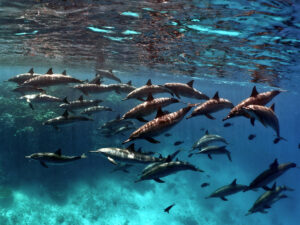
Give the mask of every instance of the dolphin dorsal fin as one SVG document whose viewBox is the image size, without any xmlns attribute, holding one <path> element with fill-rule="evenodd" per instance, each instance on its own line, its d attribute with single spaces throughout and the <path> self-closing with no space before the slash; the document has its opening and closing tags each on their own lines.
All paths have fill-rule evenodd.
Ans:
<svg viewBox="0 0 300 225">
<path fill-rule="evenodd" d="M 148 86 L 152 85 L 151 79 L 149 79 L 146 84 Z"/>
<path fill-rule="evenodd" d="M 116 117 L 116 120 L 120 120 L 121 117 L 119 113 Z"/>
<path fill-rule="evenodd" d="M 194 80 L 192 80 L 188 82 L 187 85 L 192 88 L 193 88 L 193 86 Z"/>
<path fill-rule="evenodd" d="M 160 159 L 163 158 L 161 154 L 159 154 L 159 157 Z"/>
<path fill-rule="evenodd" d="M 277 169 L 278 168 L 278 164 L 277 157 L 271 165 L 270 163 L 270 169 Z"/>
<path fill-rule="evenodd" d="M 270 108 L 274 113 L 275 111 L 275 103 L 273 103 Z"/>
<path fill-rule="evenodd" d="M 79 101 L 83 101 L 83 95 L 81 95 L 78 99 Z"/>
<path fill-rule="evenodd" d="M 113 73 L 112 69 L 107 70 L 111 73 Z"/>
<path fill-rule="evenodd" d="M 146 101 L 153 101 L 154 98 L 153 97 L 151 93 L 149 93 Z"/>
<path fill-rule="evenodd" d="M 207 131 L 206 129 L 205 135 L 209 135 L 208 129 Z"/>
<path fill-rule="evenodd" d="M 63 100 L 64 103 L 69 104 L 69 100 L 68 102 L 67 98 L 66 96 Z"/>
<path fill-rule="evenodd" d="M 94 84 L 101 85 L 101 81 L 100 80 L 101 78 L 100 77 L 96 79 L 94 83 Z"/>
<path fill-rule="evenodd" d="M 142 153 L 142 148 L 140 147 L 137 151 L 138 153 Z"/>
<path fill-rule="evenodd" d="M 236 184 L 237 179 L 234 179 L 231 184 L 231 185 L 235 186 Z"/>
<path fill-rule="evenodd" d="M 131 80 L 127 82 L 127 86 L 128 85 L 132 86 L 132 81 Z"/>
<path fill-rule="evenodd" d="M 28 73 L 33 74 L 34 72 L 33 68 L 31 68 L 28 72 Z"/>
<path fill-rule="evenodd" d="M 69 116 L 68 110 L 64 110 L 66 111 L 61 115 L 66 118 Z"/>
<path fill-rule="evenodd" d="M 60 156 L 62 155 L 61 150 L 62 149 L 57 149 L 59 150 L 55 151 L 55 155 L 56 154 Z"/>
<path fill-rule="evenodd" d="M 213 99 L 218 100 L 219 100 L 219 97 L 218 90 L 213 97 Z"/>
<path fill-rule="evenodd" d="M 259 94 L 256 89 L 256 86 L 254 86 L 252 90 L 251 96 L 249 97 L 255 97 Z"/>
<path fill-rule="evenodd" d="M 45 73 L 51 75 L 53 74 L 52 68 L 51 68 Z"/>
<path fill-rule="evenodd" d="M 62 73 L 62 75 L 67 75 L 67 73 L 65 69 Z"/>
<path fill-rule="evenodd" d="M 167 158 L 166 157 L 166 162 L 171 162 L 172 160 L 172 158 L 169 154 Z"/>
<path fill-rule="evenodd" d="M 154 118 L 156 118 L 160 117 L 164 115 L 164 113 L 161 108 L 160 106 L 157 111 L 156 117 Z"/>
<path fill-rule="evenodd" d="M 134 147 L 134 143 L 133 143 L 127 147 L 128 150 L 134 152 L 135 151 Z"/>
</svg>

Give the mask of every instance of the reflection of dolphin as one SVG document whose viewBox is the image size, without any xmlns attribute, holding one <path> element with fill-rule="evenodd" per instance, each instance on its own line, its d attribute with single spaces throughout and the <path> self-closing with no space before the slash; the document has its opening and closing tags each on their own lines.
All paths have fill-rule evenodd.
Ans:
<svg viewBox="0 0 300 225">
<path fill-rule="evenodd" d="M 61 165 L 67 163 L 68 163 L 81 159 L 86 158 L 86 156 L 87 155 L 83 154 L 80 156 L 68 156 L 62 155 L 61 150 L 62 149 L 58 149 L 56 152 L 52 153 L 47 152 L 41 153 L 35 153 L 28 156 L 25 156 L 25 158 L 31 159 L 38 160 L 43 167 L 48 168 L 47 164 L 57 165 Z"/>
<path fill-rule="evenodd" d="M 267 92 L 262 93 L 258 93 L 256 89 L 256 86 L 254 86 L 250 97 L 244 100 L 237 105 L 233 108 L 232 108 L 227 117 L 226 117 L 222 120 L 224 121 L 233 117 L 240 116 L 244 116 L 249 117 L 249 115 L 245 114 L 245 112 L 241 109 L 244 107 L 250 105 L 265 105 L 269 102 L 276 96 L 283 91 L 279 90 L 275 90 Z"/>
</svg>

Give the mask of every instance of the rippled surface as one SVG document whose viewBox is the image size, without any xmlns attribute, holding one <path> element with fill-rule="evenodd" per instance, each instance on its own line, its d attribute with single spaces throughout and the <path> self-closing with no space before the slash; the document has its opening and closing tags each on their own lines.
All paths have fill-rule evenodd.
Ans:
<svg viewBox="0 0 300 225">
<path fill-rule="evenodd" d="M 46 58 L 71 65 L 79 62 L 99 68 L 110 68 L 129 71 L 141 66 L 161 71 L 198 77 L 207 77 L 214 76 L 232 79 L 249 80 L 279 87 L 281 79 L 289 79 L 288 74 L 282 72 L 286 66 L 293 65 L 299 56 L 299 31 L 300 21 L 296 14 L 299 5 L 290 0 L 284 1 L 232 1 L 228 0 L 200 1 L 126 1 L 113 1 L 48 1 L 6 1 L 1 1 L 0 15 L 2 30 L 0 40 L 0 52 L 3 64 L 21 64 L 27 56 L 27 62 L 41 62 Z M 23 57 L 21 61 L 17 56 Z"/>
</svg>

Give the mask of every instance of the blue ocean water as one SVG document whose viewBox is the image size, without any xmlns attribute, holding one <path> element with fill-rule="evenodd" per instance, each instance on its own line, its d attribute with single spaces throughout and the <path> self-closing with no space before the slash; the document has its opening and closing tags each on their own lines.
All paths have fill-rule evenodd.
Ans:
<svg viewBox="0 0 300 225">
<path fill-rule="evenodd" d="M 299 19 L 296 14 L 300 4 L 292 1 L 142 1 L 101 3 L 97 1 L 61 2 L 18 1 L 14 3 L 3 2 L 0 17 L 6 30 L 1 31 L 0 96 L 0 224 L 83 224 L 132 225 L 171 224 L 177 225 L 220 224 L 299 225 L 300 199 L 300 172 L 298 168 L 292 169 L 276 180 L 277 185 L 287 185 L 295 190 L 287 193 L 288 197 L 277 202 L 269 209 L 267 214 L 256 213 L 248 216 L 244 216 L 264 190 L 242 192 L 229 196 L 226 202 L 218 198 L 204 199 L 215 190 L 237 179 L 237 183 L 247 185 L 277 158 L 279 163 L 294 162 L 299 165 L 300 151 L 298 146 L 300 142 L 299 77 Z M 131 173 L 113 172 L 114 166 L 104 157 L 89 154 L 87 158 L 66 165 L 43 167 L 37 161 L 25 159 L 26 155 L 38 152 L 54 152 L 61 147 L 64 155 L 78 155 L 104 147 L 122 147 L 121 143 L 129 137 L 131 131 L 109 137 L 102 135 L 98 128 L 104 123 L 123 114 L 141 102 L 137 100 L 121 101 L 126 95 L 113 92 L 104 94 L 92 94 L 85 98 L 104 100 L 101 104 L 112 108 L 114 112 L 102 112 L 93 116 L 94 122 L 78 123 L 56 130 L 41 123 L 63 113 L 56 103 L 34 104 L 35 110 L 31 109 L 25 101 L 18 98 L 22 95 L 11 91 L 18 85 L 6 81 L 11 77 L 28 71 L 32 66 L 37 73 L 44 74 L 51 66 L 56 74 L 66 69 L 68 74 L 82 80 L 94 78 L 95 69 L 111 69 L 124 83 L 132 80 L 134 86 L 141 87 L 151 78 L 153 84 L 194 81 L 194 87 L 212 98 L 217 90 L 220 96 L 229 100 L 235 105 L 250 95 L 254 84 L 259 93 L 276 89 L 287 90 L 274 98 L 267 106 L 275 102 L 275 112 L 279 119 L 281 136 L 287 138 L 274 145 L 275 132 L 257 122 L 252 126 L 247 118 L 239 117 L 226 121 L 233 124 L 225 128 L 222 119 L 229 113 L 228 109 L 213 114 L 216 120 L 210 120 L 203 116 L 183 120 L 169 131 L 171 137 L 166 137 L 164 132 L 156 138 L 161 144 L 152 144 L 144 140 L 134 140 L 135 145 L 145 150 L 160 153 L 165 156 L 181 148 L 178 158 L 191 163 L 206 172 L 183 171 L 163 178 L 166 183 L 158 183 L 152 180 L 135 183 L 145 165 L 135 165 L 129 169 Z M 206 130 L 224 137 L 229 143 L 227 148 L 231 151 L 232 163 L 224 155 L 215 155 L 211 161 L 206 155 L 199 155 L 189 158 L 188 154 L 194 142 L 204 135 Z M 61 98 L 76 99 L 82 94 L 68 84 L 46 88 L 48 94 Z M 167 111 L 174 112 L 185 106 L 182 102 L 167 107 Z M 182 97 L 184 103 L 198 103 L 203 101 Z M 162 211 L 171 204 L 175 204 L 168 214 Z M 248 140 L 249 133 L 257 135 L 252 141 Z M 175 141 L 183 141 L 183 145 L 173 146 Z M 133 120 L 136 127 L 140 127 L 143 123 Z M 201 188 L 203 182 L 209 183 L 209 187 Z M 117 82 L 105 79 L 104 84 Z M 165 93 L 155 96 L 170 96 Z M 146 119 L 154 119 L 153 114 Z"/>
</svg>

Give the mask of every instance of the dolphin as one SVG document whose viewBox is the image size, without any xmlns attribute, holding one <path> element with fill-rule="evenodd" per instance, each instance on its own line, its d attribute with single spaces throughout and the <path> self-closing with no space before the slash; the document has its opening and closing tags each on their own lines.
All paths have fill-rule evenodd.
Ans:
<svg viewBox="0 0 300 225">
<path fill-rule="evenodd" d="M 46 74 L 41 76 L 37 76 L 33 78 L 27 80 L 21 85 L 24 86 L 45 87 L 63 84 L 74 83 L 81 83 L 83 82 L 79 80 L 70 76 L 63 74 L 54 74 L 52 70 L 52 68 L 50 68 Z"/>
<path fill-rule="evenodd" d="M 165 83 L 163 86 L 169 89 L 179 98 L 181 96 L 203 100 L 203 99 L 208 100 L 209 98 L 209 97 L 194 88 L 193 87 L 194 80 L 192 80 L 185 84 L 183 83 Z"/>
<path fill-rule="evenodd" d="M 72 110 L 76 110 L 88 107 L 97 106 L 103 101 L 99 99 L 93 100 L 84 100 L 82 95 L 77 99 L 79 100 L 72 101 L 59 105 L 59 107 L 64 109 L 72 111 Z"/>
<path fill-rule="evenodd" d="M 113 74 L 112 70 L 107 70 L 97 69 L 96 72 L 97 72 L 96 76 L 103 77 L 113 80 L 117 81 L 117 82 L 121 83 L 121 81 L 118 77 Z"/>
<path fill-rule="evenodd" d="M 11 91 L 16 92 L 17 92 L 23 95 L 25 95 L 27 92 L 27 94 L 38 93 L 45 93 L 45 90 L 41 88 L 30 86 L 19 86 Z"/>
<path fill-rule="evenodd" d="M 111 147 L 105 148 L 101 148 L 97 150 L 89 151 L 91 153 L 99 153 L 103 155 L 113 164 L 117 165 L 118 163 L 119 162 L 136 163 L 149 164 L 147 163 L 163 162 L 172 160 L 179 152 L 180 150 L 177 151 L 170 155 L 166 158 L 160 157 L 159 158 L 151 156 L 148 154 L 144 154 L 141 150 L 137 151 L 134 148 L 134 144 L 132 144 L 127 148 L 126 149 L 122 148 Z"/>
<path fill-rule="evenodd" d="M 256 89 L 256 86 L 254 86 L 250 97 L 244 100 L 234 107 L 231 110 L 227 116 L 222 120 L 224 121 L 237 116 L 244 116 L 249 117 L 249 115 L 244 113 L 246 112 L 241 109 L 249 105 L 265 105 L 269 102 L 276 96 L 280 93 L 284 91 L 280 90 L 275 90 L 267 92 L 262 93 L 258 93 Z"/>
<path fill-rule="evenodd" d="M 126 126 L 132 126 L 135 124 L 132 121 L 124 119 L 121 119 L 120 115 L 117 115 L 115 119 L 105 122 L 100 128 L 97 129 L 102 130 L 106 130 L 113 131 L 117 130 L 121 127 Z"/>
<path fill-rule="evenodd" d="M 149 115 L 158 110 L 158 108 L 166 107 L 167 106 L 174 103 L 178 103 L 180 101 L 174 98 L 160 98 L 154 99 L 151 93 L 149 93 L 148 96 L 147 100 L 145 102 L 138 105 L 133 108 L 127 112 L 122 116 L 122 119 L 134 118 L 142 122 L 149 122 L 142 117 Z"/>
<path fill-rule="evenodd" d="M 111 111 L 113 110 L 109 107 L 103 106 L 93 106 L 85 109 L 81 112 L 80 113 L 80 114 L 84 114 L 89 116 L 96 113 L 104 111 Z"/>
<path fill-rule="evenodd" d="M 269 209 L 274 203 L 283 198 L 286 198 L 287 196 L 282 194 L 283 191 L 292 191 L 294 190 L 285 186 L 277 186 L 276 188 L 276 183 L 274 183 L 274 185 L 268 190 L 259 197 L 255 202 L 246 215 L 249 215 L 258 212 L 263 213 L 267 213 L 266 209 Z"/>
<path fill-rule="evenodd" d="M 208 146 L 201 149 L 201 150 L 196 153 L 193 154 L 207 154 L 210 159 L 212 159 L 212 154 L 225 154 L 227 155 L 229 160 L 232 161 L 231 157 L 231 153 L 226 149 L 226 146 Z M 189 157 L 192 156 L 193 153 L 191 153 L 190 155 L 189 153 Z"/>
<path fill-rule="evenodd" d="M 131 141 L 137 139 L 145 139 L 151 143 L 159 143 L 159 141 L 155 140 L 152 136 L 157 136 L 164 132 L 168 130 L 181 121 L 184 117 L 190 110 L 190 109 L 196 105 L 193 104 L 189 104 L 188 106 L 177 111 L 172 113 L 168 113 L 166 114 L 162 112 L 161 108 L 158 109 L 157 113 L 156 118 L 148 122 L 133 132 L 128 139 L 123 142 L 123 144 Z"/>
<path fill-rule="evenodd" d="M 127 170 L 133 166 L 132 164 L 124 163 L 125 164 L 120 164 L 116 165 L 116 167 L 110 172 L 113 173 L 119 171 L 121 171 L 125 173 L 129 173 L 129 170 Z"/>
<path fill-rule="evenodd" d="M 231 184 L 221 187 L 216 190 L 211 194 L 207 197 L 206 198 L 206 199 L 211 198 L 219 198 L 223 200 L 224 201 L 228 201 L 228 198 L 227 200 L 226 196 L 234 194 L 243 190 L 248 186 L 244 185 L 241 185 L 236 183 L 237 179 L 234 179 Z"/>
<path fill-rule="evenodd" d="M 186 118 L 187 119 L 200 115 L 204 115 L 208 118 L 214 120 L 215 118 L 210 114 L 219 111 L 223 109 L 229 108 L 230 109 L 234 107 L 234 105 L 228 100 L 223 98 L 219 98 L 218 92 L 216 92 L 213 98 L 208 100 L 195 108 L 191 115 Z"/>
<path fill-rule="evenodd" d="M 137 87 L 133 86 L 131 81 L 126 82 L 128 83 L 124 83 L 110 84 L 108 85 L 110 89 L 114 91 L 118 94 L 125 93 L 127 94 L 135 90 L 136 88 Z"/>
<path fill-rule="evenodd" d="M 62 99 L 49 95 L 44 94 L 40 93 L 38 94 L 34 94 L 26 95 L 19 98 L 22 99 L 26 99 L 26 100 L 31 108 L 31 109 L 35 109 L 34 108 L 32 104 L 33 103 L 40 103 L 57 102 L 65 102 L 67 101 L 66 98 Z"/>
<path fill-rule="evenodd" d="M 265 127 L 269 126 L 275 131 L 277 136 L 275 140 L 274 141 L 275 145 L 279 140 L 283 139 L 286 140 L 284 138 L 280 137 L 280 133 L 279 122 L 277 117 L 274 111 L 275 111 L 275 105 L 274 102 L 270 108 L 265 106 L 257 105 L 249 105 L 242 108 L 242 110 L 250 116 L 251 124 L 254 125 L 255 119 L 256 119 L 262 123 Z"/>
<path fill-rule="evenodd" d="M 43 125 L 50 125 L 54 127 L 56 129 L 58 129 L 58 126 L 61 126 L 69 124 L 76 122 L 83 121 L 93 121 L 93 119 L 87 117 L 81 116 L 71 115 L 71 117 L 66 109 L 62 116 L 60 116 L 50 119 L 43 123 Z"/>
<path fill-rule="evenodd" d="M 149 165 L 143 170 L 141 175 L 139 179 L 134 182 L 139 182 L 145 180 L 153 180 L 159 183 L 164 183 L 164 181 L 160 179 L 160 178 L 179 172 L 179 171 L 190 170 L 198 172 L 205 172 L 202 170 L 197 168 L 193 165 L 187 162 L 184 162 L 176 160 L 178 161 L 174 161 L 159 163 L 154 163 Z"/>
<path fill-rule="evenodd" d="M 13 77 L 8 80 L 9 82 L 13 82 L 18 84 L 19 85 L 20 85 L 26 81 L 32 78 L 34 78 L 41 75 L 41 74 L 34 73 L 34 69 L 32 68 L 26 73 L 20 74 Z"/>
<path fill-rule="evenodd" d="M 112 134 L 113 135 L 121 134 L 124 135 L 123 133 L 127 131 L 133 130 L 136 129 L 134 126 L 126 125 L 127 126 L 123 126 L 115 130 Z"/>
<path fill-rule="evenodd" d="M 228 144 L 228 142 L 224 138 L 219 135 L 213 134 L 209 134 L 208 130 L 206 130 L 205 135 L 202 137 L 196 142 L 194 144 L 192 148 L 192 151 L 198 148 L 199 149 L 201 149 L 208 146 L 210 144 L 216 142 L 222 142 L 226 144 Z"/>
<path fill-rule="evenodd" d="M 31 159 L 39 161 L 42 166 L 46 168 L 48 168 L 48 164 L 57 165 L 61 165 L 67 163 L 68 163 L 81 159 L 86 158 L 86 156 L 87 155 L 83 154 L 80 156 L 68 156 L 62 155 L 61 149 L 58 149 L 57 151 L 53 153 L 47 152 L 39 153 L 35 153 L 28 156 L 25 156 L 25 158 Z"/>
<path fill-rule="evenodd" d="M 141 87 L 137 88 L 128 94 L 126 98 L 122 100 L 125 100 L 135 98 L 144 101 L 144 99 L 143 98 L 148 96 L 150 92 L 151 93 L 153 94 L 156 93 L 168 93 L 172 95 L 172 96 L 174 95 L 172 91 L 169 89 L 161 85 L 153 85 L 151 81 L 151 79 L 149 79 L 145 85 Z"/>
<path fill-rule="evenodd" d="M 297 166 L 296 163 L 290 163 L 292 162 L 280 164 L 279 165 L 277 160 L 276 158 L 272 164 L 271 163 L 268 169 L 264 171 L 256 177 L 244 191 L 244 192 L 249 190 L 256 189 L 261 187 L 265 189 L 266 190 L 268 190 L 267 186 L 268 184 L 276 179 L 283 174 L 288 170 Z"/>
</svg>

